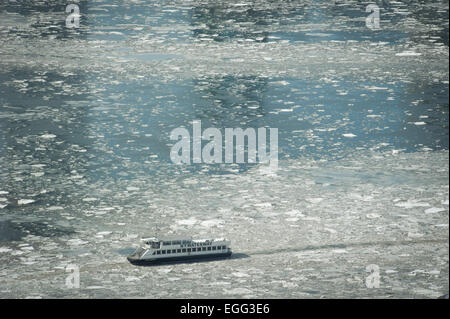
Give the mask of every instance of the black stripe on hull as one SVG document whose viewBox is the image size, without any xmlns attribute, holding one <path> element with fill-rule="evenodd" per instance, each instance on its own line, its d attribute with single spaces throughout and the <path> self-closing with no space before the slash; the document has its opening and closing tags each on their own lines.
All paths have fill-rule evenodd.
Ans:
<svg viewBox="0 0 450 319">
<path fill-rule="evenodd" d="M 207 254 L 203 255 L 192 255 L 184 256 L 170 257 L 160 258 L 152 260 L 146 260 L 136 259 L 128 257 L 127 258 L 130 263 L 137 265 L 149 265 L 163 263 L 173 262 L 192 261 L 198 260 L 219 259 L 229 257 L 232 255 L 232 252 L 228 252 L 226 253 Z"/>
</svg>

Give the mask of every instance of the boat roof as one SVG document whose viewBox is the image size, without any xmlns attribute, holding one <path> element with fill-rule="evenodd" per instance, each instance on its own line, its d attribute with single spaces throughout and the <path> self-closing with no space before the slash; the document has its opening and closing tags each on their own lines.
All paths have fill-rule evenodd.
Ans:
<svg viewBox="0 0 450 319">
<path fill-rule="evenodd" d="M 165 236 L 159 237 L 150 236 L 146 237 L 142 237 L 142 240 L 147 241 L 158 241 L 156 242 L 163 241 L 190 241 L 197 242 L 216 241 L 224 241 L 227 239 L 223 238 L 219 238 L 199 239 L 192 239 L 192 237 L 184 236 Z"/>
<path fill-rule="evenodd" d="M 192 237 L 182 236 L 165 236 L 159 237 L 149 236 L 147 237 L 142 237 L 143 240 L 147 240 L 162 241 L 178 241 L 187 240 L 191 241 L 192 239 Z"/>
</svg>

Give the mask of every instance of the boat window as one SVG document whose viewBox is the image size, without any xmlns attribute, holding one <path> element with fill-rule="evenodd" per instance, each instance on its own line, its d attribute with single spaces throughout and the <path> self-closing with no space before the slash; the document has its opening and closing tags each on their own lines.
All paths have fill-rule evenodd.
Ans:
<svg viewBox="0 0 450 319">
<path fill-rule="evenodd" d="M 174 249 L 173 248 L 172 253 L 176 253 L 176 249 Z"/>
<path fill-rule="evenodd" d="M 206 247 L 202 247 L 202 251 L 206 251 Z"/>
<path fill-rule="evenodd" d="M 161 251 L 158 250 L 157 253 L 158 255 L 161 254 Z"/>
<path fill-rule="evenodd" d="M 154 255 L 155 255 L 156 252 L 155 251 L 151 254 Z"/>
<path fill-rule="evenodd" d="M 160 243 L 158 242 L 151 242 L 151 247 L 154 248 L 159 249 L 160 247 Z"/>
<path fill-rule="evenodd" d="M 183 250 L 182 248 L 182 252 L 186 252 L 186 251 L 185 247 Z"/>
<path fill-rule="evenodd" d="M 213 245 L 212 250 L 216 250 L 216 246 L 214 246 Z"/>
<path fill-rule="evenodd" d="M 187 252 L 191 252 L 191 248 L 189 248 L 188 247 Z"/>
<path fill-rule="evenodd" d="M 181 253 L 181 249 L 177 249 L 177 253 Z"/>
<path fill-rule="evenodd" d="M 210 246 L 206 248 L 208 248 L 208 251 L 211 251 L 211 247 Z"/>
<path fill-rule="evenodd" d="M 166 254 L 166 250 L 162 250 L 162 254 Z"/>
</svg>

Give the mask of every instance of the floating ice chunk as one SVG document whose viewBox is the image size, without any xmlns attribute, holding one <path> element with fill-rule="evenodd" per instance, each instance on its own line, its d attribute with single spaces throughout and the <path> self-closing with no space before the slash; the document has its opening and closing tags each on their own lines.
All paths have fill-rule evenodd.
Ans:
<svg viewBox="0 0 450 319">
<path fill-rule="evenodd" d="M 4 202 L 7 201 L 7 198 L 1 197 L 0 198 L 0 202 Z"/>
<path fill-rule="evenodd" d="M 52 134 L 44 134 L 40 136 L 41 138 L 46 139 L 52 139 L 56 138 L 56 135 Z"/>
<path fill-rule="evenodd" d="M 233 272 L 232 275 L 236 277 L 242 278 L 244 277 L 248 277 L 250 276 L 246 273 L 240 272 Z"/>
<path fill-rule="evenodd" d="M 443 208 L 431 207 L 433 208 L 429 208 L 425 210 L 426 215 L 427 214 L 438 213 L 446 210 Z"/>
<path fill-rule="evenodd" d="M 207 220 L 200 223 L 201 226 L 204 227 L 208 228 L 211 227 L 220 226 L 223 222 L 223 220 L 217 219 L 213 219 L 211 220 Z"/>
<path fill-rule="evenodd" d="M 99 210 L 101 211 L 98 211 L 92 212 L 96 215 L 102 215 L 107 214 L 107 211 L 105 211 Z"/>
<path fill-rule="evenodd" d="M 441 201 L 441 204 L 444 205 L 449 205 L 449 200 L 445 200 Z"/>
<path fill-rule="evenodd" d="M 321 198 L 306 198 L 306 201 L 310 203 L 317 204 L 323 201 L 325 199 Z"/>
<path fill-rule="evenodd" d="M 170 267 L 166 267 L 168 268 L 162 268 L 157 270 L 157 272 L 162 274 L 166 274 L 172 271 L 172 268 Z"/>
<path fill-rule="evenodd" d="M 441 294 L 440 292 L 429 289 L 417 288 L 416 288 L 412 290 L 412 293 L 416 295 L 424 295 L 432 298 L 436 298 L 440 296 Z"/>
<path fill-rule="evenodd" d="M 44 172 L 34 172 L 30 174 L 37 177 L 40 177 L 44 175 Z"/>
<path fill-rule="evenodd" d="M 372 90 L 388 90 L 388 87 L 384 87 L 370 86 L 365 86 L 365 89 Z"/>
<path fill-rule="evenodd" d="M 137 187 L 130 186 L 125 189 L 128 191 L 137 191 L 141 190 Z"/>
<path fill-rule="evenodd" d="M 398 273 L 398 271 L 389 269 L 385 271 L 386 274 L 397 273 Z"/>
<path fill-rule="evenodd" d="M 302 218 L 303 220 L 308 221 L 313 221 L 320 222 L 320 218 L 318 217 L 306 217 Z"/>
<path fill-rule="evenodd" d="M 0 191 L 0 195 L 5 195 L 10 193 L 7 191 Z"/>
<path fill-rule="evenodd" d="M 395 206 L 405 208 L 426 207 L 430 206 L 430 204 L 426 203 L 419 202 L 413 201 L 405 201 L 407 202 L 403 202 L 395 204 Z"/>
<path fill-rule="evenodd" d="M 224 293 L 226 294 L 230 294 L 234 295 L 239 294 L 251 294 L 252 292 L 252 291 L 246 288 L 235 288 L 233 289 L 224 289 Z"/>
<path fill-rule="evenodd" d="M 277 82 L 272 82 L 272 84 L 281 85 L 285 86 L 290 84 L 289 82 L 285 81 L 275 81 Z"/>
<path fill-rule="evenodd" d="M 436 227 L 449 227 L 449 224 L 436 224 L 438 225 L 433 225 Z"/>
<path fill-rule="evenodd" d="M 46 209 L 49 211 L 63 210 L 65 208 L 61 206 L 51 206 Z"/>
<path fill-rule="evenodd" d="M 46 167 L 46 164 L 34 164 L 32 165 L 31 166 L 31 167 L 35 168 L 39 168 L 37 169 L 41 168 Z"/>
<path fill-rule="evenodd" d="M 80 239 L 72 239 L 68 240 L 68 242 L 69 245 L 77 246 L 84 245 L 88 243 L 87 241 L 84 241 Z"/>
<path fill-rule="evenodd" d="M 21 199 L 19 200 L 18 201 L 18 205 L 25 205 L 35 202 L 35 200 L 29 199 Z"/>
<path fill-rule="evenodd" d="M 375 213 L 370 213 L 372 214 L 367 214 L 366 217 L 370 219 L 374 219 L 382 217 L 380 215 Z"/>
<path fill-rule="evenodd" d="M 426 123 L 422 121 L 418 121 L 420 122 L 414 122 L 414 125 L 419 126 L 426 125 Z"/>
<path fill-rule="evenodd" d="M 363 195 L 356 193 L 351 193 L 347 196 L 350 198 L 364 201 L 371 201 L 373 198 L 373 196 L 367 195 Z"/>
<path fill-rule="evenodd" d="M 270 207 L 273 205 L 270 203 L 256 203 L 258 204 L 253 204 L 253 206 L 258 207 Z"/>
<path fill-rule="evenodd" d="M 197 220 L 194 218 L 189 218 L 191 219 L 186 219 L 177 221 L 176 223 L 180 225 L 191 226 L 197 223 Z"/>
<path fill-rule="evenodd" d="M 97 235 L 103 235 L 101 236 L 105 235 L 108 235 L 112 233 L 111 231 L 101 231 L 103 232 L 98 232 Z"/>
<path fill-rule="evenodd" d="M 0 253 L 4 253 L 12 251 L 12 249 L 4 247 L 0 247 Z"/>
<path fill-rule="evenodd" d="M 347 134 L 342 134 L 344 137 L 351 138 L 358 136 L 357 135 L 350 133 L 345 133 Z"/>
<path fill-rule="evenodd" d="M 232 284 L 230 282 L 222 281 L 217 281 L 209 283 L 210 286 L 219 286 L 228 285 Z"/>
<path fill-rule="evenodd" d="M 411 51 L 405 51 L 403 52 L 397 53 L 394 55 L 399 56 L 419 56 L 423 54 L 417 52 Z"/>
<path fill-rule="evenodd" d="M 324 230 L 333 234 L 337 233 L 337 231 L 333 229 L 329 228 L 324 228 Z"/>
<path fill-rule="evenodd" d="M 97 200 L 97 198 L 83 198 L 82 201 L 87 202 L 92 202 Z"/>
<path fill-rule="evenodd" d="M 293 216 L 304 217 L 305 215 L 301 212 L 298 210 L 294 210 L 284 213 L 289 216 Z"/>
</svg>

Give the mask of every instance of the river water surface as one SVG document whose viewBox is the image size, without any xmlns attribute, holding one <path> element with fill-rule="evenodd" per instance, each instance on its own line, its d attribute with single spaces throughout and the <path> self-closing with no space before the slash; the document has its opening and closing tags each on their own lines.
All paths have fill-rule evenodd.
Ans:
<svg viewBox="0 0 450 319">
<path fill-rule="evenodd" d="M 355 1 L 249 1 L 127 0 L 79 1 L 80 27 L 66 28 L 66 1 L 4 1 L 0 2 L 0 298 L 124 297 L 171 298 L 435 298 L 448 292 L 449 273 L 448 258 L 449 167 L 448 102 L 449 94 L 448 1 L 379 1 L 381 22 L 378 31 L 366 27 L 366 3 Z M 201 120 L 203 128 L 279 128 L 279 169 L 274 175 L 259 164 L 174 165 L 170 159 L 170 132 L 179 126 L 191 129 L 193 120 Z M 135 248 L 141 236 L 155 233 L 230 238 L 235 255 L 230 260 L 142 267 L 130 265 L 125 258 Z M 80 288 L 67 287 L 67 265 L 75 265 L 80 271 Z M 379 266 L 379 288 L 367 287 L 368 265 Z"/>
</svg>

